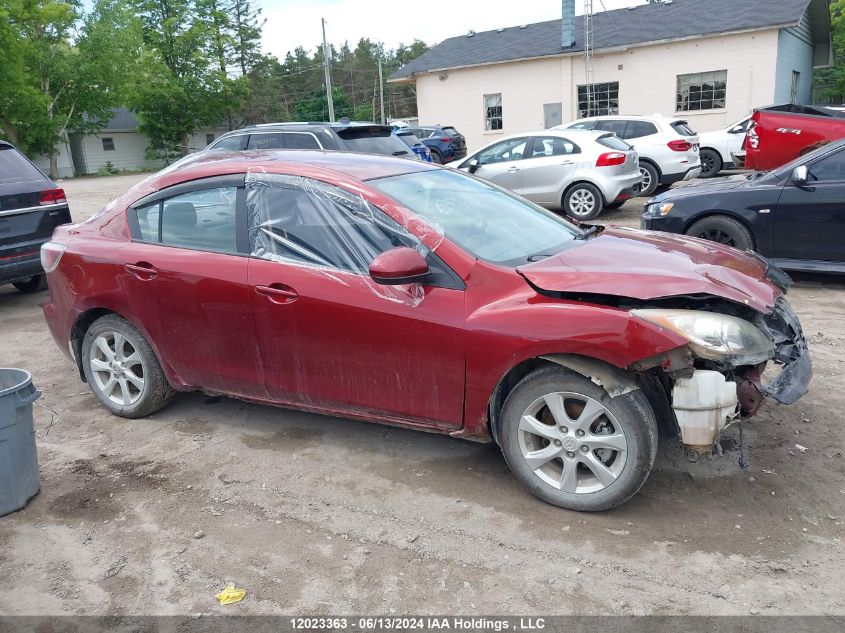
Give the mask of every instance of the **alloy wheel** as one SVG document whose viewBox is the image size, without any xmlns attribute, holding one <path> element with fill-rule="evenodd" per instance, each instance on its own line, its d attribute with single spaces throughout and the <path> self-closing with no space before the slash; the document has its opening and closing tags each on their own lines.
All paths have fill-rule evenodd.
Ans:
<svg viewBox="0 0 845 633">
<path fill-rule="evenodd" d="M 733 235 L 719 228 L 712 228 L 700 232 L 696 237 L 702 238 L 711 241 L 734 247 L 736 247 L 736 241 Z"/>
<path fill-rule="evenodd" d="M 107 399 L 120 406 L 131 406 L 139 400 L 144 392 L 145 380 L 145 368 L 141 355 L 125 336 L 116 332 L 104 332 L 95 339 L 91 348 L 89 357 L 91 372 L 96 386 Z"/>
<path fill-rule="evenodd" d="M 642 181 L 640 185 L 640 191 L 648 191 L 652 184 L 652 180 L 650 171 L 642 167 L 641 166 L 639 170 L 642 177 Z"/>
<path fill-rule="evenodd" d="M 700 158 L 702 170 L 702 175 L 706 175 L 711 174 L 715 167 L 715 160 L 713 156 L 709 153 L 706 152 L 701 154 Z"/>
<path fill-rule="evenodd" d="M 578 189 L 570 194 L 569 203 L 571 213 L 576 216 L 585 216 L 591 214 L 595 208 L 596 202 L 595 196 L 589 190 L 583 189 Z"/>
<path fill-rule="evenodd" d="M 623 472 L 628 454 L 628 442 L 621 425 L 607 408 L 596 400 L 585 395 L 569 392 L 557 392 L 544 395 L 533 402 L 524 412 L 519 424 L 518 442 L 523 458 L 533 473 L 546 483 L 565 492 L 581 494 L 598 492 L 613 484 Z"/>
</svg>

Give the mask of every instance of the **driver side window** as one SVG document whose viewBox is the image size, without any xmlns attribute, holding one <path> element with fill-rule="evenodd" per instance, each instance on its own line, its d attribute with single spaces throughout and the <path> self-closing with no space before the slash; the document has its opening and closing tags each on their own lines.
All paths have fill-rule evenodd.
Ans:
<svg viewBox="0 0 845 633">
<path fill-rule="evenodd" d="M 337 269 L 367 276 L 370 262 L 379 254 L 398 246 L 417 246 L 419 241 L 398 223 L 359 197 L 326 183 L 299 178 L 282 179 L 248 185 L 247 203 L 251 257 Z"/>
<path fill-rule="evenodd" d="M 503 141 L 495 144 L 480 153 L 478 160 L 480 165 L 485 165 L 509 161 L 521 160 L 524 157 L 528 139 L 524 138 L 517 138 Z"/>
<path fill-rule="evenodd" d="M 809 171 L 812 180 L 822 182 L 840 182 L 845 181 L 845 151 L 839 151 L 822 159 L 817 161 L 810 166 Z"/>
</svg>

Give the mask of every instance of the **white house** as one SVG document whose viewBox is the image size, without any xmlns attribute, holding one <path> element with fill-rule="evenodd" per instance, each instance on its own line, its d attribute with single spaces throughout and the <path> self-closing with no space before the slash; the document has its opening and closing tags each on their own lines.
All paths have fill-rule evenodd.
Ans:
<svg viewBox="0 0 845 633">
<path fill-rule="evenodd" d="M 71 134 L 59 145 L 58 168 L 60 178 L 91 174 L 95 174 L 102 168 L 120 170 L 157 170 L 165 166 L 163 161 L 147 159 L 145 154 L 149 143 L 149 138 L 139 131 L 139 123 L 134 114 L 123 108 L 115 109 L 112 117 L 100 132 L 91 135 Z M 229 129 L 222 127 L 203 129 L 189 137 L 189 152 L 199 151 Z M 37 157 L 34 162 L 47 173 L 49 172 L 49 158 Z"/>
<path fill-rule="evenodd" d="M 655 3 L 595 14 L 593 35 L 593 88 L 589 114 L 662 114 L 684 117 L 697 132 L 719 129 L 743 117 L 755 107 L 786 102 L 811 103 L 813 69 L 832 64 L 830 0 L 665 0 Z M 387 78 L 389 82 L 415 83 L 420 123 L 453 125 L 465 135 L 471 150 L 493 141 L 496 136 L 539 129 L 587 116 L 588 90 L 585 69 L 583 16 L 570 18 L 457 36 L 444 41 Z"/>
</svg>

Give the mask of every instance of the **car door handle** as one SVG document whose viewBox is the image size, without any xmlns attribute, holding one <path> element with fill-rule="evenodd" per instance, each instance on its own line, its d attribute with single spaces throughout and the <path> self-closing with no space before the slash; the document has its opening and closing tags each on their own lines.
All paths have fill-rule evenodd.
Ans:
<svg viewBox="0 0 845 633">
<path fill-rule="evenodd" d="M 156 268 L 147 262 L 139 262 L 135 264 L 126 264 L 124 267 L 126 271 L 132 274 L 139 279 L 145 281 L 154 279 L 157 276 L 158 272 Z"/>
<path fill-rule="evenodd" d="M 565 161 L 561 162 L 561 165 L 570 165 L 574 164 L 574 161 L 568 160 L 570 161 Z"/>
<path fill-rule="evenodd" d="M 515 173 L 521 170 L 520 169 L 519 167 L 512 166 L 514 167 L 509 167 L 506 171 L 510 173 Z"/>
<path fill-rule="evenodd" d="M 254 287 L 257 294 L 267 297 L 271 302 L 279 304 L 286 304 L 291 303 L 297 299 L 299 295 L 294 289 L 284 284 L 278 283 L 274 283 L 268 286 L 262 285 L 258 285 Z"/>
</svg>

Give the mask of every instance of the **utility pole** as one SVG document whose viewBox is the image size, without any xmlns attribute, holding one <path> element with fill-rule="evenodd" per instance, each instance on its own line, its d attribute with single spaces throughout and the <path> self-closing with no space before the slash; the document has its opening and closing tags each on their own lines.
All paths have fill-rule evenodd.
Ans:
<svg viewBox="0 0 845 633">
<path fill-rule="evenodd" d="M 384 87 L 383 78 L 382 61 L 379 57 L 378 73 L 379 71 L 379 86 L 380 108 L 380 119 L 382 124 L 386 124 L 386 120 L 384 108 Z"/>
<path fill-rule="evenodd" d="M 335 122 L 335 117 L 332 92 L 330 70 L 330 59 L 329 50 L 326 39 L 326 32 L 325 28 L 326 20 L 321 18 L 322 26 L 323 42 L 324 62 L 325 82 L 327 94 L 327 101 L 329 113 L 329 118 L 330 122 Z"/>
</svg>

